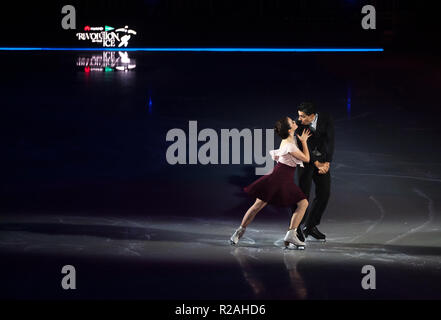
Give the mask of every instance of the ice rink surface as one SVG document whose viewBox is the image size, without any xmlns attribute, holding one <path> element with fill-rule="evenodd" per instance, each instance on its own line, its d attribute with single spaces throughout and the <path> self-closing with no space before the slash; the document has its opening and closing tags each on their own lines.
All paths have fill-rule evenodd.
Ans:
<svg viewBox="0 0 441 320">
<path fill-rule="evenodd" d="M 439 299 L 441 278 L 441 164 L 439 115 L 440 67 L 438 59 L 429 55 L 385 53 L 381 54 L 131 54 L 137 67 L 127 72 L 85 72 L 80 53 L 0 53 L 9 76 L 1 79 L 2 94 L 3 152 L 0 233 L 0 297 L 18 299 L 278 299 Z M 297 104 L 304 100 L 314 100 L 320 110 L 331 113 L 335 119 L 336 139 L 335 157 L 331 167 L 332 181 L 331 198 L 319 229 L 328 236 L 325 243 L 308 242 L 305 251 L 284 249 L 282 239 L 289 223 L 290 211 L 268 206 L 258 214 L 237 246 L 231 246 L 228 241 L 252 201 L 240 190 L 255 179 L 255 164 L 201 165 L 169 165 L 165 158 L 167 148 L 166 133 L 173 128 L 188 129 L 188 121 L 197 120 L 199 128 L 272 128 L 276 120 L 285 115 L 295 116 Z M 61 267 L 72 264 L 77 270 L 77 290 L 69 293 L 61 289 Z M 364 265 L 373 265 L 376 271 L 376 290 L 363 290 L 361 284 Z"/>
</svg>

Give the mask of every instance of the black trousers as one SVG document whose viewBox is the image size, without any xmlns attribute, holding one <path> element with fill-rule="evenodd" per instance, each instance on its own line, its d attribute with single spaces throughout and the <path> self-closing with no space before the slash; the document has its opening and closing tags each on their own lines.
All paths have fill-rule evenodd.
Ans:
<svg viewBox="0 0 441 320">
<path fill-rule="evenodd" d="M 299 187 L 307 197 L 309 204 L 308 209 L 303 218 L 301 224 L 308 228 L 312 228 L 320 224 L 321 218 L 327 206 L 330 195 L 331 179 L 330 170 L 325 174 L 319 174 L 317 168 L 312 164 L 308 164 L 304 163 L 304 168 L 298 166 Z M 310 192 L 312 184 L 314 180 L 315 188 L 315 197 L 311 203 L 310 201 Z M 297 206 L 296 205 L 292 208 L 292 212 L 296 210 Z"/>
</svg>

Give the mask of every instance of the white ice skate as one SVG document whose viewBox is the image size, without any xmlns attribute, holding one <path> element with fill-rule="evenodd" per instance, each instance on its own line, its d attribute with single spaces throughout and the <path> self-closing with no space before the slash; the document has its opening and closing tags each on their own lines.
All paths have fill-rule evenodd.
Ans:
<svg viewBox="0 0 441 320">
<path fill-rule="evenodd" d="M 305 249 L 305 242 L 300 241 L 297 236 L 296 230 L 294 229 L 290 229 L 286 234 L 285 238 L 284 239 L 284 244 L 286 248 L 288 247 L 290 243 L 294 245 L 296 248 L 301 250 Z"/>
<path fill-rule="evenodd" d="M 239 240 L 243 235 L 245 232 L 245 227 L 244 229 L 241 225 L 234 233 L 231 237 L 230 240 L 230 244 L 232 245 L 236 245 L 239 241 Z"/>
</svg>

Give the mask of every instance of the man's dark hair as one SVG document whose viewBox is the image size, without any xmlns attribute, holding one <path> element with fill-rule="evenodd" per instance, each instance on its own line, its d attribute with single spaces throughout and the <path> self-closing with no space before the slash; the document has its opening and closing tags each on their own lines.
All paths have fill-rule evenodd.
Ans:
<svg viewBox="0 0 441 320">
<path fill-rule="evenodd" d="M 302 102 L 298 107 L 298 111 L 303 112 L 308 116 L 316 113 L 315 105 L 311 102 Z"/>
<path fill-rule="evenodd" d="M 288 121 L 288 117 L 284 117 L 276 122 L 274 129 L 277 134 L 283 139 L 285 139 L 289 136 L 289 132 L 288 132 L 291 128 L 291 126 Z"/>
</svg>

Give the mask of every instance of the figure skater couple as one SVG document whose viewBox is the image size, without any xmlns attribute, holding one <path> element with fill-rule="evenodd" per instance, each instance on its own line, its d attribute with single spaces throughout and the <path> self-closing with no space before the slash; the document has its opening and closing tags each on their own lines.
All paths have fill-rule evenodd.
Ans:
<svg viewBox="0 0 441 320">
<path fill-rule="evenodd" d="M 230 244 L 236 245 L 244 234 L 248 225 L 252 222 L 258 212 L 268 204 L 290 208 L 292 214 L 288 230 L 284 238 L 284 244 L 286 248 L 291 245 L 298 249 L 305 249 L 305 240 L 312 241 L 325 241 L 326 237 L 317 227 L 326 208 L 330 194 L 331 176 L 329 171 L 334 151 L 334 127 L 332 118 L 327 113 L 317 112 L 313 103 L 305 102 L 298 107 L 298 118 L 296 122 L 291 117 L 285 117 L 277 121 L 274 129 L 277 135 L 282 139 L 279 149 L 269 151 L 271 156 L 277 163 L 271 173 L 261 177 L 243 189 L 245 192 L 256 199 L 254 204 L 247 210 L 239 227 L 230 238 Z M 312 180 L 315 185 L 315 197 L 306 215 Z M 298 166 L 299 186 L 294 183 L 294 174 Z"/>
</svg>

